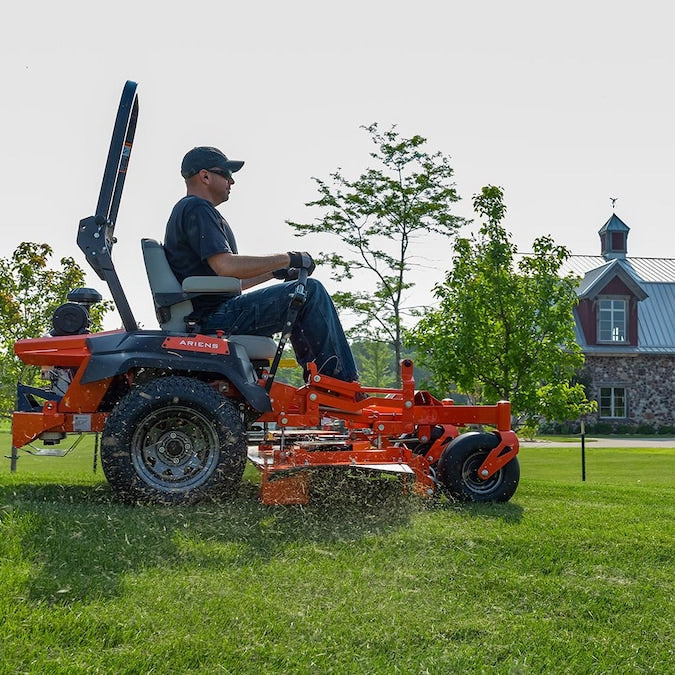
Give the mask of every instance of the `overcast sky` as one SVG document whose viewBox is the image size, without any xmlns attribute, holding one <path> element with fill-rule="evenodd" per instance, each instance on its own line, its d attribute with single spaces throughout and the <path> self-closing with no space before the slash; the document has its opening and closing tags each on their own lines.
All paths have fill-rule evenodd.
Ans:
<svg viewBox="0 0 675 675">
<path fill-rule="evenodd" d="M 325 177 L 339 166 L 353 179 L 369 166 L 371 143 L 360 126 L 377 121 L 383 129 L 395 123 L 403 136 L 418 134 L 428 138 L 428 149 L 450 155 L 461 200 L 456 213 L 471 217 L 471 196 L 487 183 L 503 186 L 508 210 L 506 225 L 521 251 L 528 251 L 534 238 L 545 233 L 580 254 L 599 254 L 598 230 L 612 213 L 610 197 L 617 197 L 616 212 L 630 227 L 629 253 L 634 256 L 675 257 L 674 208 L 675 49 L 669 3 L 577 0 L 554 4 L 535 0 L 485 1 L 381 1 L 191 2 L 40 0 L 3 7 L 0 31 L 0 73 L 2 80 L 0 195 L 4 258 L 23 240 L 51 243 L 57 256 L 72 255 L 88 269 L 75 241 L 78 220 L 93 214 L 119 97 L 127 78 L 139 83 L 140 117 L 117 227 L 116 265 L 137 317 L 148 329 L 156 326 L 140 251 L 140 237 L 162 238 L 170 207 L 185 193 L 178 166 L 183 155 L 192 145 L 217 145 L 233 158 L 246 160 L 228 203 L 220 207 L 236 233 L 241 253 L 320 248 L 311 237 L 299 241 L 284 221 L 310 217 L 304 203 L 317 196 L 310 176 Z M 451 253 L 447 244 L 429 243 L 419 251 L 429 269 L 419 277 L 420 293 L 442 279 Z M 109 295 L 93 273 L 87 281 Z M 315 272 L 331 288 L 327 272 Z"/>
</svg>

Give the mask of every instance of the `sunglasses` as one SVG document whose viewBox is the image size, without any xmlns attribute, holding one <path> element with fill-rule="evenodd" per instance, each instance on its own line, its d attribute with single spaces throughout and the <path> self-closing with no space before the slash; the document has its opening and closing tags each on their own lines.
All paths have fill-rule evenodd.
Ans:
<svg viewBox="0 0 675 675">
<path fill-rule="evenodd" d="M 213 173 L 223 177 L 227 180 L 232 180 L 232 175 L 230 171 L 222 169 L 206 169 L 211 173 Z"/>
</svg>

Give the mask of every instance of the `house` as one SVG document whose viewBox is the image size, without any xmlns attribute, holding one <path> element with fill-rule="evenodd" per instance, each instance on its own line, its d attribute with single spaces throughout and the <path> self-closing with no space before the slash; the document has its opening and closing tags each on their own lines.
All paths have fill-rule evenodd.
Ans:
<svg viewBox="0 0 675 675">
<path fill-rule="evenodd" d="M 601 431 L 658 431 L 675 434 L 675 258 L 634 258 L 628 256 L 628 237 L 630 229 L 615 213 L 600 229 L 601 256 L 572 255 L 568 262 L 568 270 L 582 277 L 577 292 L 579 300 L 575 313 L 577 339 L 586 357 L 584 379 L 588 389 L 588 397 L 598 402 L 598 412 L 590 422 Z"/>
</svg>

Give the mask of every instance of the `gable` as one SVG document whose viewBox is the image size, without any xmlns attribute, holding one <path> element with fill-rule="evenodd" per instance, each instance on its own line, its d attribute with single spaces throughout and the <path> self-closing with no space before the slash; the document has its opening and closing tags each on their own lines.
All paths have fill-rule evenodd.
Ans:
<svg viewBox="0 0 675 675">
<path fill-rule="evenodd" d="M 608 282 L 604 287 L 599 289 L 596 297 L 609 295 L 616 296 L 625 296 L 636 297 L 636 295 L 630 287 L 626 284 L 624 280 L 617 276 L 608 281 Z"/>
<path fill-rule="evenodd" d="M 643 300 L 648 296 L 640 281 L 632 270 L 623 261 L 616 259 L 599 268 L 587 272 L 579 285 L 578 292 L 579 298 L 593 300 L 600 295 L 619 294 L 635 297 L 639 301 Z"/>
</svg>

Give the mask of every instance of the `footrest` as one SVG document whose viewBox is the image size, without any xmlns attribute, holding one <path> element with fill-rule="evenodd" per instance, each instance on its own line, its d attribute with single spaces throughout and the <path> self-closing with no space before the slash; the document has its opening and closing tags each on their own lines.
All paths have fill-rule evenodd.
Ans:
<svg viewBox="0 0 675 675">
<path fill-rule="evenodd" d="M 25 449 L 26 452 L 34 456 L 48 456 L 61 457 L 67 455 L 68 451 L 59 450 L 55 449 L 46 449 L 36 450 Z"/>
<path fill-rule="evenodd" d="M 354 464 L 350 466 L 353 468 L 360 468 L 377 471 L 394 473 L 411 474 L 415 473 L 409 465 L 400 463 L 381 463 L 379 464 Z"/>
</svg>

